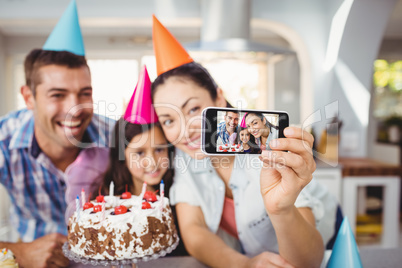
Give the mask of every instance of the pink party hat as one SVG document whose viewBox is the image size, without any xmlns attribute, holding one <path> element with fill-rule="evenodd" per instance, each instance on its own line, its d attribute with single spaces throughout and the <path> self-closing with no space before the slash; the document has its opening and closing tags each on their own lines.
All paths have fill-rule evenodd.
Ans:
<svg viewBox="0 0 402 268">
<path fill-rule="evenodd" d="M 140 74 L 139 79 L 133 94 L 130 100 L 126 110 L 123 118 L 128 122 L 135 124 L 148 124 L 157 122 L 158 118 L 153 107 L 151 97 L 151 83 L 146 67 L 144 66 Z"/>
<path fill-rule="evenodd" d="M 247 128 L 245 120 L 247 113 L 245 113 L 242 119 L 240 126 L 242 128 Z"/>
</svg>

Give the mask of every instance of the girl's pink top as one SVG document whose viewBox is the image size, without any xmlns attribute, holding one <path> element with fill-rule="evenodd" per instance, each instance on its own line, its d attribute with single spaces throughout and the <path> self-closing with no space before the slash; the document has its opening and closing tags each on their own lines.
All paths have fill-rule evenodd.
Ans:
<svg viewBox="0 0 402 268">
<path fill-rule="evenodd" d="M 81 199 L 81 191 L 83 188 L 86 194 L 86 200 L 90 197 L 89 195 L 99 189 L 103 181 L 103 175 L 107 168 L 109 163 L 109 148 L 101 148 L 95 147 L 93 148 L 88 148 L 81 151 L 75 161 L 65 171 L 67 177 L 65 198 L 67 205 L 67 209 L 65 215 L 66 222 L 68 225 L 68 219 L 74 212 L 76 208 L 75 201 L 77 194 Z M 90 199 L 94 199 L 97 197 L 92 195 Z"/>
<path fill-rule="evenodd" d="M 233 199 L 231 199 L 227 197 L 225 197 L 224 204 L 220 226 L 222 229 L 234 237 L 238 239 L 239 239 L 237 231 L 237 228 L 235 218 L 235 212 L 234 203 Z"/>
</svg>

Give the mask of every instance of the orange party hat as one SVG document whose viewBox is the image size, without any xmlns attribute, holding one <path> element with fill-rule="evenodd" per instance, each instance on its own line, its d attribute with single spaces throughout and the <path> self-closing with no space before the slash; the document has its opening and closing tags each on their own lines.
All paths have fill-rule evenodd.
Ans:
<svg viewBox="0 0 402 268">
<path fill-rule="evenodd" d="M 177 40 L 160 22 L 153 14 L 153 43 L 155 56 L 156 58 L 157 74 L 160 75 L 170 70 L 180 66 L 194 61 L 187 52 Z"/>
<path fill-rule="evenodd" d="M 146 67 L 144 66 L 140 74 L 138 82 L 133 94 L 130 100 L 124 115 L 124 120 L 131 123 L 136 124 L 148 124 L 157 122 L 158 118 L 153 107 L 151 97 L 151 83 Z"/>
</svg>

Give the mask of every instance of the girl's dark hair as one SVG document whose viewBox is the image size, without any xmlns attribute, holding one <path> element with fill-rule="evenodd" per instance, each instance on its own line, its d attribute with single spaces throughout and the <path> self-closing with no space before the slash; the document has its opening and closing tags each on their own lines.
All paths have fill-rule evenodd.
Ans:
<svg viewBox="0 0 402 268">
<path fill-rule="evenodd" d="M 153 99 L 156 92 L 158 86 L 163 85 L 169 78 L 174 77 L 190 80 L 200 87 L 201 87 L 207 90 L 213 101 L 215 101 L 217 97 L 217 90 L 218 86 L 212 77 L 206 69 L 200 64 L 195 62 L 191 62 L 180 66 L 164 73 L 158 76 L 152 84 L 151 94 Z M 226 106 L 233 109 L 233 107 L 228 101 Z"/>
<path fill-rule="evenodd" d="M 272 128 L 277 129 L 275 130 L 279 130 L 279 126 L 276 126 L 269 122 L 268 118 L 267 120 L 266 118 L 262 113 L 256 112 L 250 112 L 245 115 L 245 117 L 246 119 L 249 114 L 253 114 L 260 118 L 262 122 L 265 118 L 266 122 L 265 126 L 266 125 L 269 129 L 271 134 L 272 132 Z"/>
<path fill-rule="evenodd" d="M 109 157 L 109 164 L 108 168 L 104 174 L 101 190 L 102 194 L 108 194 L 111 181 L 113 181 L 115 186 L 114 191 L 115 195 L 120 195 L 126 191 L 125 188 L 127 184 L 129 190 L 134 188 L 131 174 L 126 164 L 125 151 L 131 140 L 136 136 L 154 128 L 161 128 L 159 123 L 144 124 L 144 125 L 129 123 L 122 118 L 117 121 L 113 131 L 113 136 L 112 141 L 114 142 L 110 148 Z M 173 182 L 173 161 L 174 147 L 169 144 L 168 150 L 169 164 L 169 168 L 163 177 L 165 185 L 165 196 L 169 196 L 169 190 Z M 160 189 L 155 186 L 154 185 L 155 190 Z M 96 191 L 94 196 L 99 195 Z"/>
<path fill-rule="evenodd" d="M 254 136 L 250 134 L 250 139 L 247 143 L 251 148 L 251 153 L 261 153 L 261 149 L 259 147 L 256 143 L 255 141 L 255 137 Z M 237 139 L 236 137 L 236 142 L 238 145 L 241 141 L 240 139 L 241 131 L 246 130 L 248 131 L 248 128 L 244 128 L 239 126 L 237 132 L 238 130 Z"/>
</svg>

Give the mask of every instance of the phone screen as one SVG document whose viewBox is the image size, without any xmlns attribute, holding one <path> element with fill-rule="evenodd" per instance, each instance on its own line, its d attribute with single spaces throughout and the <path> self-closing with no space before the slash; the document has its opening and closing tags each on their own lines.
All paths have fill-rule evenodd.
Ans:
<svg viewBox="0 0 402 268">
<path fill-rule="evenodd" d="M 287 112 L 275 111 L 247 110 L 241 110 L 230 108 L 224 108 L 208 107 L 203 112 L 203 136 L 202 147 L 204 152 L 210 154 L 260 154 L 262 150 L 270 150 L 270 141 L 279 138 L 284 137 L 283 130 L 290 124 Z"/>
</svg>

